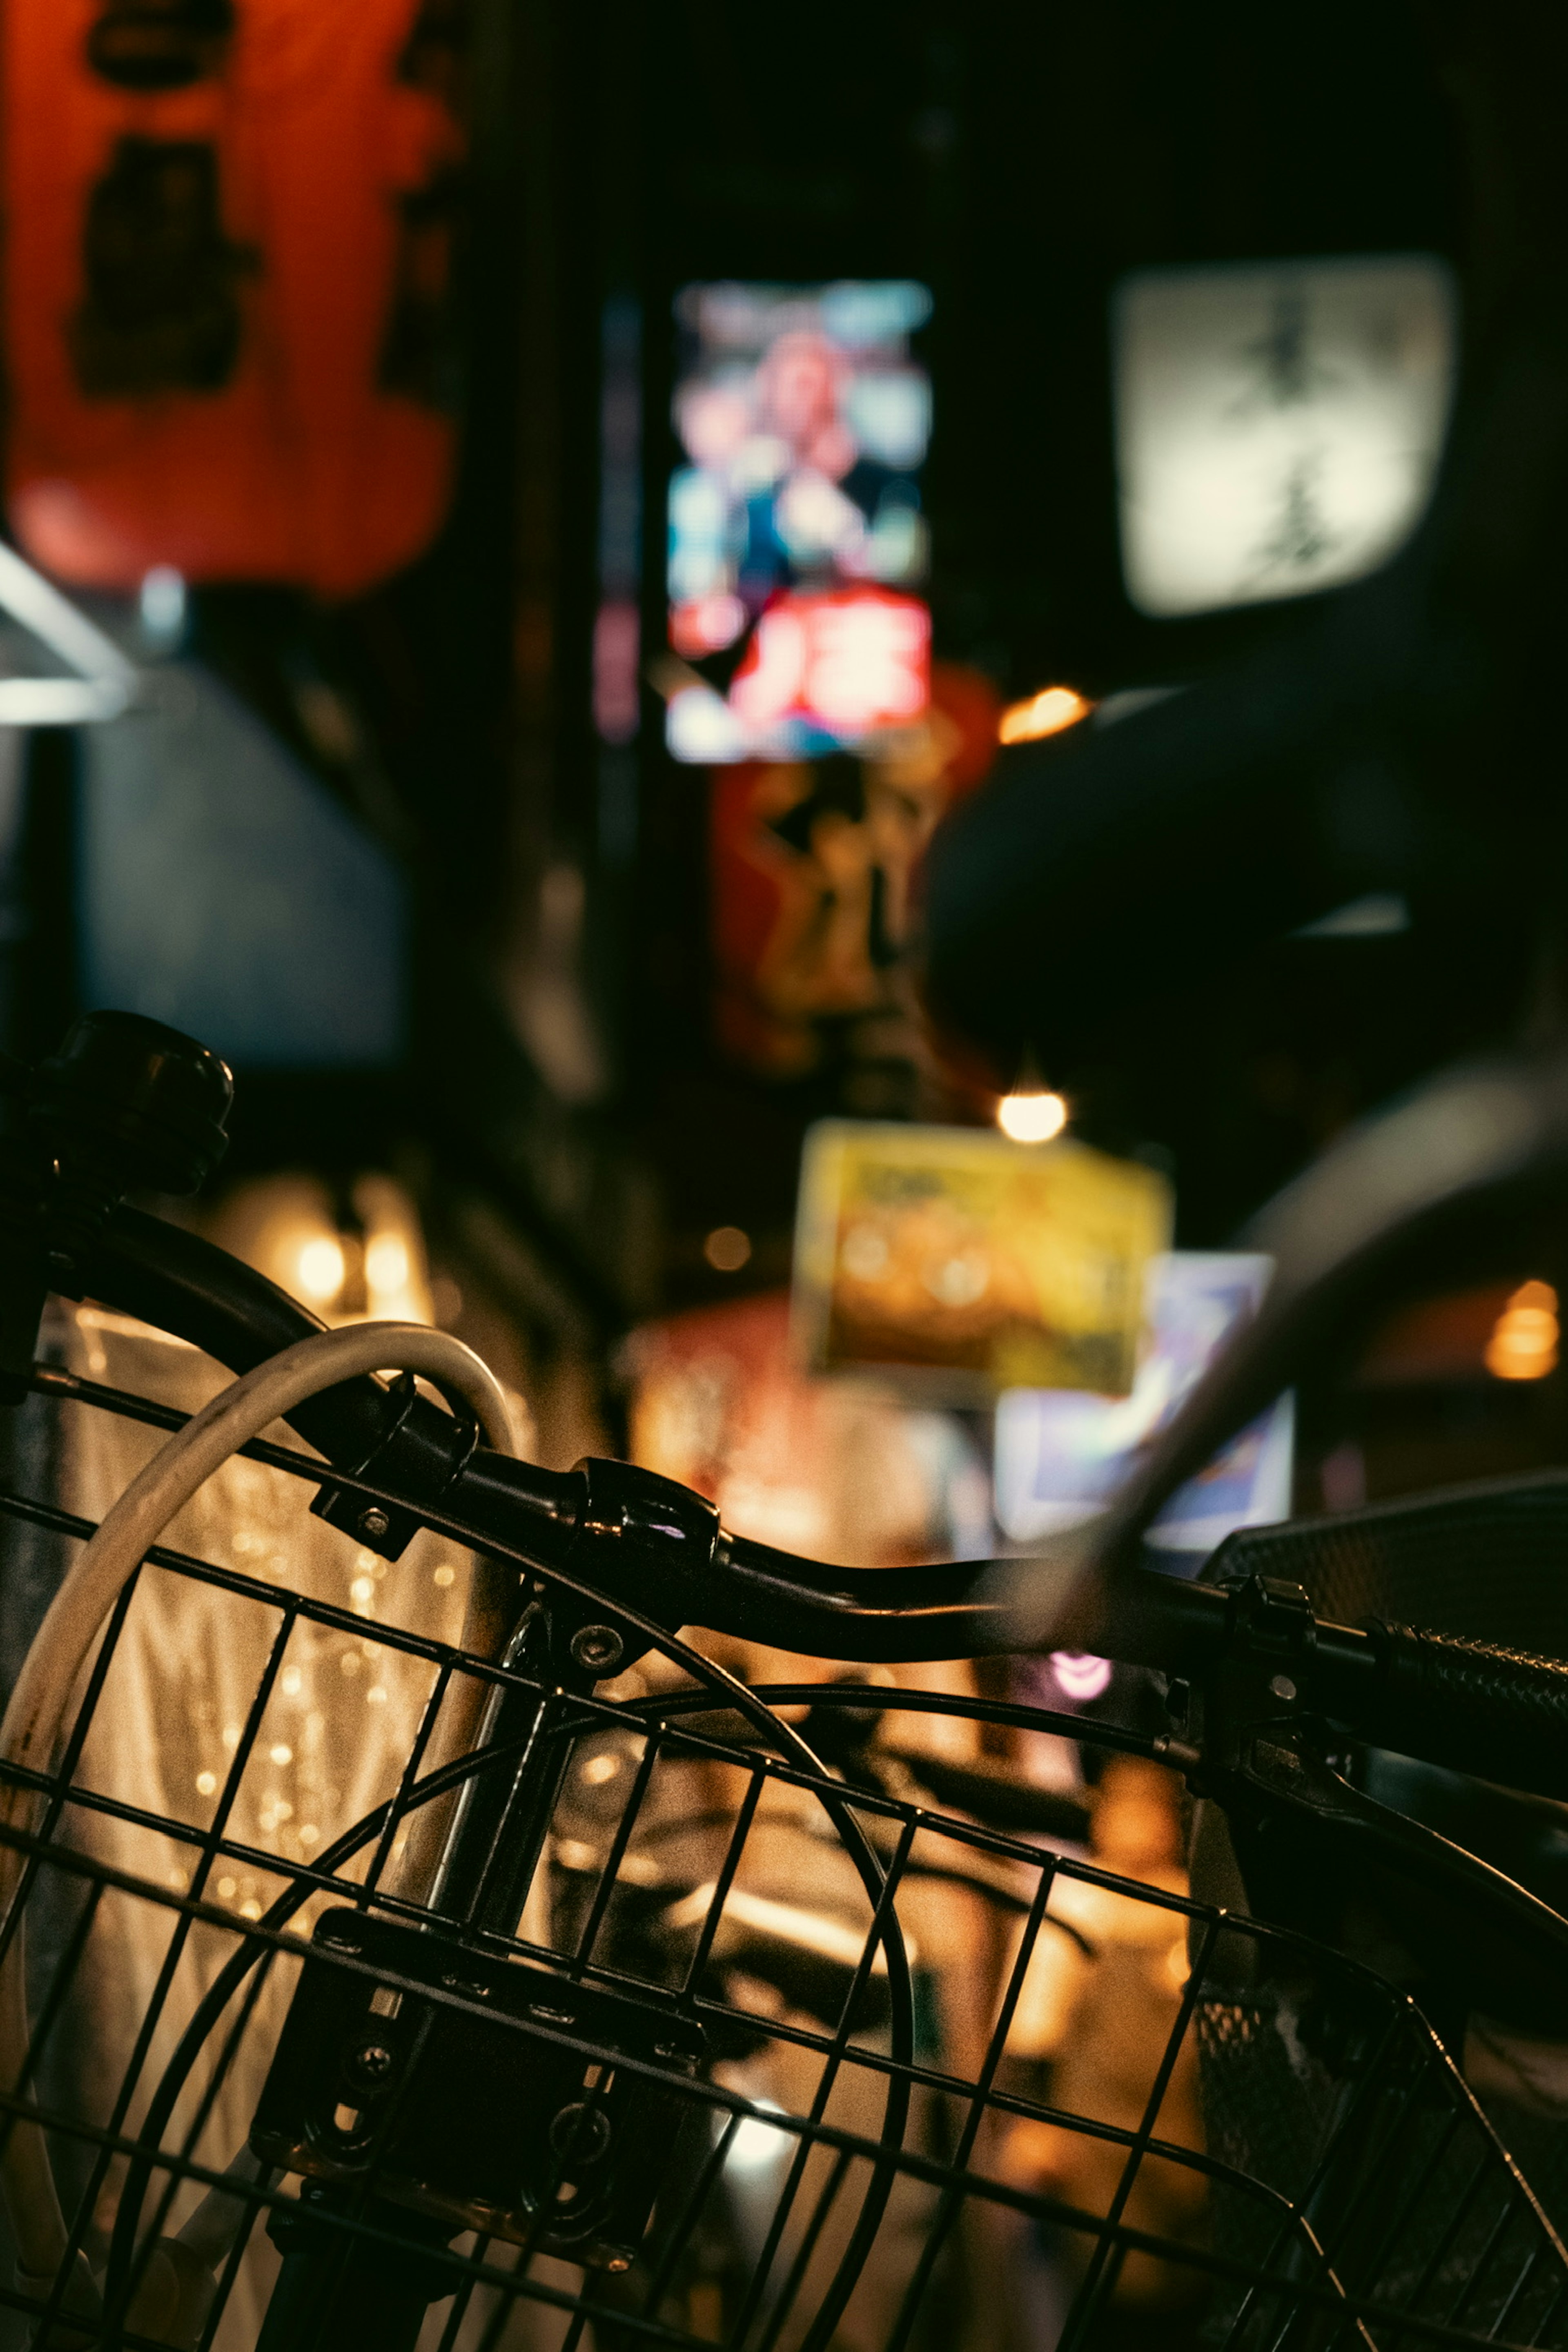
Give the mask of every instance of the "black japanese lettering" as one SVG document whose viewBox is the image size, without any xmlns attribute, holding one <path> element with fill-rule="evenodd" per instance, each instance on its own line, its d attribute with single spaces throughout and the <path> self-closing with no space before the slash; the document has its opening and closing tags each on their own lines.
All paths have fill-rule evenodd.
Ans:
<svg viewBox="0 0 1568 2352">
<path fill-rule="evenodd" d="M 155 91 L 181 89 L 221 72 L 234 28 L 233 0 L 108 0 L 88 35 L 85 52 L 91 69 L 101 79 L 126 89 Z"/>
<path fill-rule="evenodd" d="M 236 281 L 255 264 L 253 256 L 227 237 L 222 226 L 216 151 L 210 143 L 123 138 L 117 143 L 111 167 L 90 192 L 84 227 L 85 298 L 70 325 L 69 339 L 78 381 L 92 397 L 139 397 L 168 390 L 216 392 L 230 380 L 239 355 L 242 324 Z"/>
</svg>

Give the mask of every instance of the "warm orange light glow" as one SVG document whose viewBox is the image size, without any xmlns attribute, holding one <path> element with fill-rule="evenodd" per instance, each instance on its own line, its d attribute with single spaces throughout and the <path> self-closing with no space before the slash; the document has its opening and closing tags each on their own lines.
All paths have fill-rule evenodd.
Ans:
<svg viewBox="0 0 1568 2352">
<path fill-rule="evenodd" d="M 1035 1144 L 1049 1141 L 1061 1133 L 1068 1121 L 1068 1106 L 1059 1095 L 1037 1088 L 1016 1090 L 999 1099 L 995 1114 L 997 1125 L 1009 1139 L 1021 1143 Z"/>
<path fill-rule="evenodd" d="M 998 725 L 998 740 L 1005 745 L 1041 740 L 1077 723 L 1094 709 L 1093 703 L 1069 688 L 1054 685 L 1004 710 Z"/>
<path fill-rule="evenodd" d="M 1549 1284 L 1531 1279 L 1512 1295 L 1496 1324 L 1485 1351 L 1485 1366 L 1497 1377 L 1508 1380 L 1528 1380 L 1544 1377 L 1556 1368 L 1559 1359 L 1560 1328 L 1557 1295 Z"/>
</svg>

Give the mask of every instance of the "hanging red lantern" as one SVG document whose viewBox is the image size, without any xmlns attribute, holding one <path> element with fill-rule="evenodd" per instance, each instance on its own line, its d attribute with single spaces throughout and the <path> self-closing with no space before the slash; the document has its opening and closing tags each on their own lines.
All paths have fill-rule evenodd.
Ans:
<svg viewBox="0 0 1568 2352">
<path fill-rule="evenodd" d="M 290 582 L 332 596 L 353 593 L 413 559 L 438 529 L 448 496 L 455 436 L 444 406 L 445 303 L 463 141 L 453 107 L 462 31 L 457 0 L 25 0 L 4 12 L 5 354 L 10 394 L 6 497 L 23 547 L 52 573 L 82 585 L 124 590 L 161 564 L 194 579 Z"/>
</svg>

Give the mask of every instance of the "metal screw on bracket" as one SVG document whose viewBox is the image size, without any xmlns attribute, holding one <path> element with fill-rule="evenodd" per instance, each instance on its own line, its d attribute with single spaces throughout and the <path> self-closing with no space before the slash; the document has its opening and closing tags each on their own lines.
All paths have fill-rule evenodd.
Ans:
<svg viewBox="0 0 1568 2352">
<path fill-rule="evenodd" d="M 572 1638 L 569 1645 L 572 1657 L 582 1668 L 600 1675 L 606 1674 L 617 1664 L 623 1654 L 624 1645 L 620 1635 L 610 1626 L 591 1624 L 581 1628 Z"/>
<path fill-rule="evenodd" d="M 395 2064 L 395 2053 L 384 2044 L 369 2042 L 355 2053 L 353 2063 L 354 2073 L 362 2079 L 371 2083 L 381 2083 L 391 2074 Z"/>
<path fill-rule="evenodd" d="M 1293 1702 L 1298 1695 L 1297 1685 L 1289 1675 L 1278 1674 L 1271 1677 L 1268 1687 L 1272 1696 L 1284 1702 Z"/>
<path fill-rule="evenodd" d="M 388 1513 L 378 1506 L 371 1506 L 362 1514 L 359 1522 L 360 1530 L 367 1538 L 377 1540 L 385 1537 L 390 1529 L 391 1521 Z"/>
</svg>

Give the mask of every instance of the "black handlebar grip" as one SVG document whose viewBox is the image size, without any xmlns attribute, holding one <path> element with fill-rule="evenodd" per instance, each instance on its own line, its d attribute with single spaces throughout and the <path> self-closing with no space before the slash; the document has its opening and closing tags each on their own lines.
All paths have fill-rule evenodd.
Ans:
<svg viewBox="0 0 1568 2352">
<path fill-rule="evenodd" d="M 1437 1633 L 1373 1621 L 1367 1625 L 1382 1667 L 1356 1727 L 1373 1743 L 1511 1787 L 1551 1797 L 1568 1797 L 1568 1664 Z"/>
</svg>

